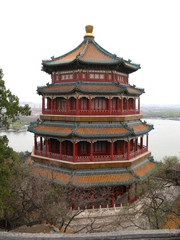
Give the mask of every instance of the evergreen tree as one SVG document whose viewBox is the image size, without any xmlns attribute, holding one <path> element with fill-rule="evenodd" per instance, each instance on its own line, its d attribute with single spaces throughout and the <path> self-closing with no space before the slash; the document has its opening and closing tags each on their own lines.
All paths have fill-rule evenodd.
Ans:
<svg viewBox="0 0 180 240">
<path fill-rule="evenodd" d="M 31 113 L 30 107 L 27 105 L 23 106 L 23 107 L 19 105 L 19 100 L 17 96 L 13 95 L 9 89 L 7 90 L 5 86 L 3 79 L 2 81 L 3 76 L 3 72 L 1 68 L 0 71 L 0 127 L 4 127 L 8 128 L 11 121 L 16 121 L 19 115 L 30 115 Z"/>
</svg>

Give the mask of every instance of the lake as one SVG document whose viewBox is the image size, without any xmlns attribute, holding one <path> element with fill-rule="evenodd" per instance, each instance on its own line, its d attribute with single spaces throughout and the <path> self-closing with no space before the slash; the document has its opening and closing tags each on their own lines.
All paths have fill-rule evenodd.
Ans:
<svg viewBox="0 0 180 240">
<path fill-rule="evenodd" d="M 175 155 L 179 157 L 180 157 L 180 121 L 171 120 L 155 119 L 145 119 L 149 124 L 153 124 L 155 129 L 150 132 L 149 137 L 149 149 L 152 153 L 153 156 L 156 161 L 160 161 L 164 156 L 170 156 Z M 6 134 L 9 140 L 9 146 L 10 146 L 16 151 L 32 151 L 33 143 L 34 139 L 33 138 L 33 134 L 29 132 L 0 132 L 0 135 Z"/>
</svg>

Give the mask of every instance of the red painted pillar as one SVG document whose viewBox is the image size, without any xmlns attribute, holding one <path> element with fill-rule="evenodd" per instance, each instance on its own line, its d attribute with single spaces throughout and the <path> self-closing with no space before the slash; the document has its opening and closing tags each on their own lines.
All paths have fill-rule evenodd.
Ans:
<svg viewBox="0 0 180 240">
<path fill-rule="evenodd" d="M 67 154 L 66 149 L 66 143 L 68 142 L 64 141 L 64 152 L 65 158 Z"/>
<path fill-rule="evenodd" d="M 76 154 L 76 150 L 77 144 L 76 146 L 76 141 L 74 139 L 73 144 L 73 162 L 76 162 L 76 158 L 77 158 Z"/>
<path fill-rule="evenodd" d="M 42 96 L 42 112 L 44 115 L 45 107 L 45 96 Z"/>
<path fill-rule="evenodd" d="M 79 113 L 79 96 L 76 96 L 76 115 L 80 114 Z"/>
<path fill-rule="evenodd" d="M 108 108 L 109 111 L 110 116 L 111 114 L 111 97 L 109 97 L 109 110 Z"/>
<path fill-rule="evenodd" d="M 60 160 L 62 160 L 62 140 L 60 140 Z"/>
<path fill-rule="evenodd" d="M 89 98 L 89 106 L 88 107 L 89 111 L 89 115 L 91 115 L 91 95 Z"/>
<path fill-rule="evenodd" d="M 148 133 L 146 136 L 146 149 L 148 152 Z"/>
<path fill-rule="evenodd" d="M 122 96 L 120 101 L 122 102 L 120 102 L 121 106 L 120 105 L 121 116 L 123 113 L 123 98 Z"/>
<path fill-rule="evenodd" d="M 116 111 L 119 112 L 119 98 L 118 99 L 117 97 L 116 102 L 117 100 Z"/>
<path fill-rule="evenodd" d="M 91 139 L 90 152 L 90 160 L 92 163 L 93 159 L 93 143 Z"/>
<path fill-rule="evenodd" d="M 46 136 L 45 141 L 45 156 L 47 156 L 48 141 Z"/>
<path fill-rule="evenodd" d="M 53 112 L 53 96 L 51 99 L 51 115 Z"/>
<path fill-rule="evenodd" d="M 127 97 L 127 112 L 129 115 L 129 99 Z"/>
<path fill-rule="evenodd" d="M 134 151 L 136 157 L 137 152 L 136 154 L 137 148 L 137 139 L 135 139 L 134 142 Z"/>
<path fill-rule="evenodd" d="M 66 114 L 68 114 L 68 96 L 66 99 Z"/>
<path fill-rule="evenodd" d="M 128 138 L 128 143 L 127 156 L 128 161 L 130 158 L 130 140 Z"/>
<path fill-rule="evenodd" d="M 123 156 L 125 156 L 125 141 L 123 139 Z"/>
<path fill-rule="evenodd" d="M 112 139 L 110 147 L 110 152 L 111 160 L 112 162 L 114 157 L 113 154 L 113 141 Z"/>
<path fill-rule="evenodd" d="M 140 96 L 138 99 L 138 113 L 140 113 Z"/>
</svg>

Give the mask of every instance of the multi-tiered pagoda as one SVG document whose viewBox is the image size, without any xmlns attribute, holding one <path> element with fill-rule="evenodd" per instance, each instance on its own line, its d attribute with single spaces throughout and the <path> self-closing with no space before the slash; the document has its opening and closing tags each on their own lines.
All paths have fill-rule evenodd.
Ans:
<svg viewBox="0 0 180 240">
<path fill-rule="evenodd" d="M 148 134 L 154 127 L 141 120 L 142 116 L 140 113 L 140 96 L 145 90 L 129 84 L 129 74 L 130 74 L 140 69 L 140 65 L 133 63 L 108 52 L 95 42 L 92 30 L 93 26 L 86 26 L 86 32 L 83 42 L 73 50 L 59 57 L 53 58 L 42 62 L 42 70 L 51 75 L 51 83 L 37 89 L 38 94 L 42 96 L 42 114 L 37 122 L 31 124 L 28 130 L 34 133 L 34 149 L 31 156 L 36 170 L 41 169 L 41 173 L 47 175 L 53 170 L 57 182 L 64 186 L 69 185 L 87 192 L 91 195 L 91 207 L 96 205 L 93 199 L 97 199 L 101 189 L 110 191 L 109 195 L 109 199 L 104 199 L 99 203 L 101 206 L 112 205 L 119 205 L 122 200 L 122 195 L 126 194 L 128 203 L 137 199 L 139 194 L 143 191 L 142 186 L 156 166 L 152 159 L 151 154 L 148 150 Z M 75 199 L 80 197 L 73 194 L 73 207 L 75 207 Z"/>
</svg>

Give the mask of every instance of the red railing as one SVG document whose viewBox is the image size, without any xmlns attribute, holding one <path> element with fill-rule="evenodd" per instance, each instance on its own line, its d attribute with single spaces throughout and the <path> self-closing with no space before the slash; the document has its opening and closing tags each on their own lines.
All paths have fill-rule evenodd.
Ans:
<svg viewBox="0 0 180 240">
<path fill-rule="evenodd" d="M 43 114 L 66 115 L 89 115 L 91 111 L 91 115 L 110 115 L 110 111 L 108 110 L 99 109 L 93 110 L 78 110 L 78 112 L 77 114 L 77 110 L 68 110 L 68 114 L 63 108 L 63 110 L 57 109 L 52 110 L 50 109 L 44 109 L 43 112 Z M 141 112 L 138 110 L 122 110 L 124 111 L 118 110 L 111 110 L 111 115 L 127 115 L 138 114 Z"/>
<path fill-rule="evenodd" d="M 47 152 L 47 154 L 46 155 L 45 150 L 35 150 L 34 153 L 35 155 L 42 156 L 54 159 L 69 161 L 67 162 L 73 162 L 73 156 L 71 155 L 62 155 L 62 158 L 60 159 L 60 154 L 58 153 Z M 100 156 L 94 155 L 92 158 L 92 162 L 108 161 L 112 161 L 111 156 L 112 155 L 98 155 Z M 149 149 L 145 146 L 144 145 L 142 149 L 138 148 L 138 150 L 134 152 L 135 151 L 131 151 L 129 155 L 129 159 L 131 159 L 147 151 Z M 113 161 L 127 160 L 127 153 L 119 155 L 115 154 L 113 156 Z M 91 161 L 91 157 L 89 156 L 77 156 L 76 158 L 76 162 L 89 162 Z"/>
</svg>

